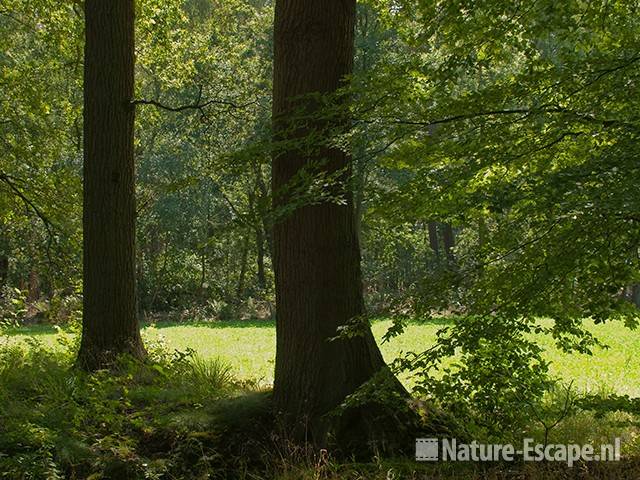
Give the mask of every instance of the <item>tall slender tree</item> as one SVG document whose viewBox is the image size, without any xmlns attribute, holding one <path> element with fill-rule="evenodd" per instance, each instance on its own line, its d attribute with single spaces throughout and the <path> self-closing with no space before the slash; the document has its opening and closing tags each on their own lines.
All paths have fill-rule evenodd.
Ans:
<svg viewBox="0 0 640 480">
<path fill-rule="evenodd" d="M 82 339 L 77 362 L 79 366 L 91 370 L 107 366 L 118 354 L 127 353 L 137 357 L 145 355 L 136 315 L 135 287 L 135 185 L 133 140 L 134 132 L 134 108 L 131 103 L 134 92 L 134 0 L 86 0 L 85 7 L 84 115 L 84 202 L 83 225 L 84 238 L 83 275 L 84 306 Z"/>
<path fill-rule="evenodd" d="M 427 226 L 428 230 L 428 238 L 430 247 L 434 254 L 436 258 L 439 258 L 439 245 L 438 232 L 437 223 L 433 221 L 429 221 Z"/>
<path fill-rule="evenodd" d="M 455 233 L 450 223 L 444 223 L 443 226 L 443 245 L 447 261 L 452 265 L 455 261 L 455 257 L 453 251 L 455 247 Z"/>
<path fill-rule="evenodd" d="M 275 408 L 289 419 L 304 421 L 315 442 L 323 442 L 328 428 L 322 417 L 383 368 L 385 364 L 369 327 L 365 325 L 358 335 L 331 341 L 339 327 L 364 314 L 358 233 L 355 226 L 353 197 L 348 186 L 351 157 L 341 149 L 328 147 L 315 149 L 313 154 L 306 153 L 311 149 L 290 147 L 274 155 L 272 167 L 272 186 L 276 211 L 292 200 L 290 186 L 302 169 L 314 168 L 316 173 L 336 174 L 342 177 L 343 183 L 332 195 L 344 197 L 342 202 L 328 201 L 317 204 L 299 206 L 275 223 L 273 231 L 274 262 L 277 311 L 277 346 L 274 389 Z M 340 125 L 344 120 L 313 119 L 320 107 L 315 94 L 330 94 L 340 87 L 352 70 L 355 14 L 355 0 L 277 0 L 275 12 L 273 117 L 276 139 L 290 146 Z"/>
</svg>

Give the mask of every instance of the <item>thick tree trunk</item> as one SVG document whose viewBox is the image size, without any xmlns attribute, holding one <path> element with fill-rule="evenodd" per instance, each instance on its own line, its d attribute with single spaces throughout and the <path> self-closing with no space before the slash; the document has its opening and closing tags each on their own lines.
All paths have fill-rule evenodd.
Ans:
<svg viewBox="0 0 640 480">
<path fill-rule="evenodd" d="M 144 355 L 136 314 L 135 285 L 135 186 L 133 139 L 134 131 L 134 109 L 131 103 L 134 91 L 134 0 L 86 0 L 85 5 L 84 120 L 84 211 L 83 220 L 84 242 L 84 270 L 83 274 L 84 298 L 83 333 L 77 362 L 79 366 L 90 370 L 108 366 L 118 354 L 127 353 L 139 358 Z"/>
<path fill-rule="evenodd" d="M 385 366 L 370 329 L 364 325 L 359 336 L 330 341 L 337 333 L 337 328 L 364 314 L 359 248 L 352 193 L 344 184 L 333 193 L 344 195 L 345 203 L 326 202 L 298 207 L 276 222 L 273 231 L 274 263 L 276 286 L 277 347 L 274 388 L 275 408 L 288 419 L 305 424 L 309 430 L 305 432 L 316 443 L 324 442 L 328 426 L 321 418 Z M 355 0 L 330 0 L 322 2 L 311 0 L 277 0 L 275 16 L 274 83 L 273 116 L 277 140 L 292 140 L 339 124 L 311 120 L 302 125 L 293 112 L 303 108 L 307 114 L 313 114 L 317 104 L 299 97 L 306 94 L 334 92 L 352 70 Z M 302 168 L 308 168 L 312 162 L 323 161 L 317 171 L 327 172 L 346 171 L 342 179 L 346 185 L 350 179 L 350 156 L 337 149 L 324 149 L 313 157 L 293 148 L 273 158 L 272 187 L 276 209 L 292 199 L 282 190 Z"/>
</svg>

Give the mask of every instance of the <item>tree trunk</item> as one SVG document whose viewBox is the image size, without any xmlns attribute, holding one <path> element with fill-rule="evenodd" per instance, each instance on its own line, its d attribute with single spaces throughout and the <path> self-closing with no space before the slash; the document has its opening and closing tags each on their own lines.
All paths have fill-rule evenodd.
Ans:
<svg viewBox="0 0 640 480">
<path fill-rule="evenodd" d="M 265 237 L 263 229 L 261 225 L 257 225 L 255 229 L 256 234 L 257 256 L 257 280 L 258 286 L 263 292 L 266 288 L 266 278 L 264 258 L 265 258 L 265 251 L 264 247 L 265 243 Z"/>
<path fill-rule="evenodd" d="M 245 280 L 247 268 L 248 258 L 248 252 L 249 248 L 248 241 L 248 235 L 245 235 L 242 245 L 241 254 L 241 262 L 239 275 L 238 282 L 236 290 L 236 295 L 237 303 L 239 304 L 242 302 L 245 290 Z"/>
<path fill-rule="evenodd" d="M 274 265 L 276 292 L 277 344 L 274 387 L 274 406 L 287 420 L 305 424 L 309 438 L 318 444 L 325 441 L 328 427 L 322 416 L 336 407 L 350 394 L 386 366 L 369 327 L 364 325 L 359 336 L 330 341 L 337 333 L 337 328 L 364 314 L 359 248 L 352 193 L 346 185 L 350 180 L 350 157 L 339 149 L 327 148 L 312 156 L 292 147 L 272 159 L 272 188 L 276 210 L 292 199 L 283 189 L 302 168 L 307 168 L 313 163 L 324 174 L 344 170 L 343 185 L 335 193 L 344 196 L 344 203 L 325 201 L 319 204 L 299 206 L 275 223 L 273 231 Z M 355 0 L 328 0 L 324 2 L 309 0 L 277 0 L 275 15 L 273 118 L 277 140 L 293 140 L 346 122 L 309 120 L 303 125 L 293 114 L 301 109 L 307 114 L 313 114 L 318 104 L 299 97 L 307 93 L 333 93 L 352 70 Z"/>
<path fill-rule="evenodd" d="M 264 185 L 262 187 L 259 185 L 260 181 L 258 178 L 260 172 L 258 164 L 256 171 L 256 191 L 249 190 L 248 194 L 249 208 L 254 219 L 253 226 L 255 234 L 256 246 L 257 283 L 260 290 L 264 291 L 266 287 L 266 279 L 264 259 L 265 259 L 265 251 L 264 247 L 265 243 L 265 231 L 263 228 L 264 222 L 262 213 L 256 204 L 256 193 L 262 196 Z"/>
<path fill-rule="evenodd" d="M 453 249 L 455 246 L 455 235 L 453 229 L 451 225 L 447 223 L 443 225 L 443 245 L 446 257 L 448 262 L 452 264 L 455 262 L 454 254 L 453 253 Z"/>
<path fill-rule="evenodd" d="M 260 164 L 255 164 L 256 174 L 256 183 L 259 193 L 259 200 L 261 205 L 265 205 L 268 201 L 269 193 L 265 182 Z M 268 218 L 261 209 L 256 209 L 261 217 L 263 232 L 267 245 L 268 254 L 272 256 L 273 252 L 271 228 L 270 222 Z"/>
<path fill-rule="evenodd" d="M 27 302 L 32 303 L 37 301 L 41 298 L 40 277 L 38 271 L 33 268 L 30 270 L 29 277 L 28 285 Z"/>
<path fill-rule="evenodd" d="M 83 278 L 84 306 L 82 339 L 77 361 L 79 366 L 91 370 L 108 366 L 118 354 L 127 353 L 139 358 L 145 355 L 136 315 L 135 285 L 135 186 L 133 138 L 134 132 L 134 109 L 131 103 L 134 91 L 134 0 L 86 0 L 85 7 L 84 115 L 84 202 L 83 225 L 84 239 Z"/>
<path fill-rule="evenodd" d="M 428 222 L 428 232 L 429 244 L 431 249 L 437 258 L 439 258 L 439 247 L 438 234 L 437 223 L 432 221 L 433 222 Z"/>
<path fill-rule="evenodd" d="M 640 308 L 640 285 L 636 284 L 632 286 L 631 293 L 631 300 L 634 304 L 636 307 Z"/>
<path fill-rule="evenodd" d="M 9 257 L 5 254 L 0 254 L 0 291 L 4 286 L 7 281 L 9 269 Z"/>
<path fill-rule="evenodd" d="M 488 230 L 486 222 L 486 220 L 484 217 L 480 217 L 478 221 L 478 246 L 481 250 L 486 244 L 486 239 L 488 234 Z"/>
<path fill-rule="evenodd" d="M 0 295 L 2 289 L 8 281 L 9 271 L 9 260 L 10 246 L 8 237 L 0 233 Z M 0 226 L 1 231 L 5 230 L 7 227 L 3 222 Z"/>
<path fill-rule="evenodd" d="M 355 165 L 355 179 L 354 184 L 355 188 L 354 197 L 354 213 L 355 229 L 359 237 L 361 230 L 362 220 L 364 212 L 363 209 L 366 180 L 367 161 L 363 159 Z"/>
<path fill-rule="evenodd" d="M 145 274 L 144 263 L 145 259 L 144 252 L 144 245 L 140 245 L 141 241 L 136 244 L 136 293 L 136 313 L 138 318 L 142 318 L 144 314 L 144 299 L 141 293 L 145 291 Z"/>
</svg>

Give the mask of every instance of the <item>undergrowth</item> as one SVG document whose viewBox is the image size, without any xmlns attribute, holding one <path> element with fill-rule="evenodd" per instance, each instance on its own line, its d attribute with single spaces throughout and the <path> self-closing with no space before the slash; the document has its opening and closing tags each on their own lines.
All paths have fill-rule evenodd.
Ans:
<svg viewBox="0 0 640 480">
<path fill-rule="evenodd" d="M 236 380 L 228 366 L 216 359 L 205 360 L 192 351 L 170 351 L 161 344 L 150 344 L 148 361 L 141 363 L 123 357 L 112 370 L 88 374 L 72 368 L 77 344 L 68 342 L 62 349 L 52 349 L 33 339 L 26 345 L 0 344 L 0 479 L 114 479 L 234 479 L 333 480 L 454 479 L 631 478 L 628 472 L 638 471 L 638 404 L 635 400 L 606 393 L 580 395 L 570 387 L 558 387 L 548 391 L 542 403 L 523 408 L 523 430 L 503 432 L 502 440 L 516 441 L 522 437 L 534 437 L 538 442 L 599 444 L 619 435 L 624 437 L 624 461 L 616 464 L 592 464 L 568 469 L 556 464 L 420 464 L 409 458 L 376 457 L 366 463 L 335 457 L 331 452 L 292 442 L 272 418 L 269 392 L 250 382 Z M 431 404 L 418 402 L 429 416 Z M 481 433 L 470 431 L 474 439 Z"/>
<path fill-rule="evenodd" d="M 248 394 L 252 386 L 236 382 L 228 367 L 216 360 L 203 360 L 192 352 L 152 352 L 149 361 L 141 364 L 122 357 L 113 370 L 88 374 L 72 368 L 72 352 L 47 349 L 33 340 L 28 349 L 8 345 L 0 349 L 0 478 L 49 479 L 65 478 L 80 479 L 197 478 L 201 472 L 208 474 L 216 460 L 213 445 L 220 442 L 215 438 L 224 434 L 218 420 L 220 400 Z"/>
</svg>

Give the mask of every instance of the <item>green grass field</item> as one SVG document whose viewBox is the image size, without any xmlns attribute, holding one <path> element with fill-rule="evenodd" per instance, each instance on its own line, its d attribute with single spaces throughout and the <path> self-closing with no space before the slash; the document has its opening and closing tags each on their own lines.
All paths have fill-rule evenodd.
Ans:
<svg viewBox="0 0 640 480">
<path fill-rule="evenodd" d="M 238 385 L 218 363 L 192 359 L 188 362 L 169 362 L 161 358 L 157 364 L 124 363 L 112 372 L 98 372 L 88 377 L 69 368 L 71 357 L 67 353 L 56 355 L 47 349 L 62 349 L 74 334 L 43 324 L 6 330 L 0 336 L 0 344 L 21 345 L 28 353 L 15 348 L 4 349 L 0 402 L 0 448 L 12 453 L 0 457 L 0 471 L 37 473 L 28 478 L 62 478 L 46 472 L 75 472 L 73 478 L 87 478 L 91 472 L 136 466 L 148 478 L 167 478 L 163 472 L 193 471 L 195 457 L 200 472 L 223 470 L 235 473 L 246 467 L 245 444 L 272 449 L 263 445 L 263 432 L 253 424 L 260 421 L 267 396 L 254 390 L 254 382 L 266 387 L 272 383 L 275 351 L 275 328 L 272 322 L 242 321 L 234 322 L 164 322 L 143 327 L 143 336 L 149 350 L 195 350 L 203 359 L 219 359 L 230 366 L 234 377 L 250 383 Z M 466 462 L 434 465 L 418 464 L 410 458 L 384 458 L 368 463 L 343 463 L 335 459 L 324 463 L 281 442 L 276 455 L 260 455 L 264 460 L 242 478 L 293 480 L 330 479 L 386 479 L 393 478 L 467 480 L 519 478 L 555 480 L 573 478 L 578 469 L 563 470 L 563 464 L 483 465 Z M 628 331 L 621 323 L 587 326 L 608 347 L 592 356 L 560 353 L 548 337 L 535 337 L 545 348 L 554 374 L 566 382 L 573 381 L 573 390 L 625 394 L 640 396 L 640 332 Z M 558 421 L 547 439 L 552 443 L 602 444 L 621 436 L 625 462 L 584 464 L 580 468 L 580 479 L 635 478 L 640 450 L 636 415 L 612 410 L 600 418 L 588 410 L 577 410 L 563 419 L 551 402 L 544 419 Z M 411 322 L 404 334 L 380 345 L 388 362 L 404 351 L 420 351 L 431 346 L 438 330 L 450 322 L 446 318 L 427 322 Z M 540 440 L 545 437 L 540 418 L 518 409 L 525 420 L 523 430 L 505 430 L 506 440 L 521 435 Z M 384 319 L 373 322 L 375 337 L 382 338 L 392 321 Z M 107 478 L 135 478 L 117 474 Z M 47 350 L 36 349 L 37 343 L 46 346 Z M 17 474 L 6 478 L 26 478 Z M 410 385 L 411 378 L 401 379 Z M 170 478 L 193 478 L 177 475 Z"/>
<path fill-rule="evenodd" d="M 231 366 L 235 377 L 245 380 L 254 380 L 266 385 L 273 381 L 273 366 L 275 350 L 275 330 L 273 322 L 259 321 L 237 321 L 239 322 L 162 323 L 144 327 L 143 334 L 146 344 L 151 345 L 161 342 L 170 349 L 185 350 L 190 347 L 205 358 L 218 357 Z M 620 323 L 613 322 L 603 325 L 589 325 L 590 330 L 610 348 L 597 349 L 592 356 L 577 354 L 568 355 L 558 351 L 549 337 L 539 336 L 538 341 L 545 346 L 553 374 L 568 382 L 573 380 L 575 389 L 594 391 L 604 390 L 632 396 L 640 396 L 640 331 L 630 331 Z M 439 320 L 434 322 L 412 322 L 403 335 L 380 345 L 386 360 L 390 361 L 403 351 L 420 351 L 432 344 L 436 332 L 446 321 Z M 49 326 L 30 326 L 7 331 L 0 341 L 28 344 L 28 339 L 32 337 L 54 348 L 57 344 L 56 336 L 70 336 Z M 380 339 L 390 325 L 390 320 L 374 321 L 373 328 L 376 338 Z M 410 379 L 404 378 L 405 383 L 410 383 Z"/>
</svg>

